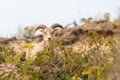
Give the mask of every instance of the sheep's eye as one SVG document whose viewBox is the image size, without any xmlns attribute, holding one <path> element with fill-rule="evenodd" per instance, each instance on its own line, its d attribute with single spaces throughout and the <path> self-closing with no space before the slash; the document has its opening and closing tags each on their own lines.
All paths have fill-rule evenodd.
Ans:
<svg viewBox="0 0 120 80">
<path fill-rule="evenodd" d="M 54 34 L 54 30 L 53 32 L 50 33 L 53 34 Z"/>
<path fill-rule="evenodd" d="M 47 34 L 45 31 L 44 34 Z"/>
</svg>

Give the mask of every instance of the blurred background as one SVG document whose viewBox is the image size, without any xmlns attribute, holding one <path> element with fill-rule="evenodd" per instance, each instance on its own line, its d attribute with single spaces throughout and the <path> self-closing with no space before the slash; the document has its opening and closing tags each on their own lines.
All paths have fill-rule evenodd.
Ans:
<svg viewBox="0 0 120 80">
<path fill-rule="evenodd" d="M 78 22 L 79 24 L 81 18 L 87 18 L 91 17 L 96 19 L 100 19 L 105 12 L 109 12 L 110 14 L 110 20 L 114 20 L 118 15 L 118 9 L 120 9 L 120 0 L 0 0 L 0 37 L 9 37 L 14 36 L 18 33 L 18 29 L 22 28 L 26 26 L 35 26 L 40 24 L 44 24 L 48 26 L 49 26 L 54 23 L 59 23 L 63 25 L 64 26 L 74 21 Z"/>
</svg>

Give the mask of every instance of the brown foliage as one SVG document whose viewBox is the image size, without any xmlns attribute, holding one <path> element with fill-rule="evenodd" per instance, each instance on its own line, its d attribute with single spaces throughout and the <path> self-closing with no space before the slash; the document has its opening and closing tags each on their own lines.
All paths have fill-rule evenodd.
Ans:
<svg viewBox="0 0 120 80">
<path fill-rule="evenodd" d="M 118 21 L 111 22 L 107 22 L 103 20 L 99 20 L 101 21 L 95 21 L 86 26 L 86 25 L 79 26 L 71 28 L 63 29 L 65 30 L 60 30 L 55 32 L 55 36 L 59 37 L 58 36 L 63 39 L 63 43 L 61 43 L 66 45 L 67 44 L 71 44 L 77 41 L 82 40 L 82 41 L 86 39 L 90 36 L 88 33 L 90 30 L 94 31 L 101 36 L 105 37 L 103 38 L 111 37 L 111 38 L 119 40 L 119 37 L 117 36 L 120 36 L 120 29 L 119 31 L 120 27 L 120 23 L 119 25 L 120 21 L 116 20 Z"/>
</svg>

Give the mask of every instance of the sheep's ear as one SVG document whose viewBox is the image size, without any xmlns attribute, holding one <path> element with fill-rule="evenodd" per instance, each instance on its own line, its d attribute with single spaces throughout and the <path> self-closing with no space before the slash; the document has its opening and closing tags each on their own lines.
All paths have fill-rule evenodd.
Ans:
<svg viewBox="0 0 120 80">
<path fill-rule="evenodd" d="M 42 31 L 47 27 L 45 25 L 41 24 L 37 27 L 36 27 L 35 31 L 40 30 L 41 31 L 42 29 Z"/>
<path fill-rule="evenodd" d="M 51 29 L 52 27 L 55 31 L 57 29 L 55 28 L 59 28 L 63 29 L 63 26 L 57 23 L 56 23 L 52 25 L 51 24 Z"/>
</svg>

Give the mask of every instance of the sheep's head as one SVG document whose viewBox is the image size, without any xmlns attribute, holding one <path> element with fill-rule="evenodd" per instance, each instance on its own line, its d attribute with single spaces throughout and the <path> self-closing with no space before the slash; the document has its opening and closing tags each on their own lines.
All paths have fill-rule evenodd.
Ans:
<svg viewBox="0 0 120 80">
<path fill-rule="evenodd" d="M 44 38 L 43 36 L 44 40 L 51 40 L 53 38 L 53 34 L 56 29 L 59 28 L 63 29 L 63 26 L 57 23 L 54 24 L 49 27 L 44 26 L 46 25 L 40 24 L 36 29 L 36 31 L 39 30 L 44 33 Z"/>
</svg>

